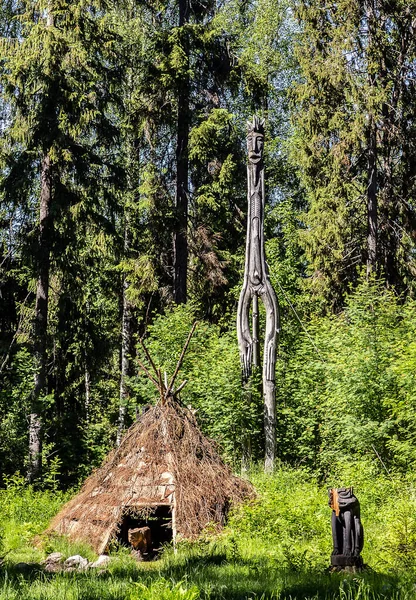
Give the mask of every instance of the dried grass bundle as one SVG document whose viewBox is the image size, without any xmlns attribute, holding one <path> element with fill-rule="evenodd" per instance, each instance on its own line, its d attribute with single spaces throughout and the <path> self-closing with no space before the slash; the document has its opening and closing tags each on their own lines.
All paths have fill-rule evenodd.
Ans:
<svg viewBox="0 0 416 600">
<path fill-rule="evenodd" d="M 176 506 L 176 526 L 178 531 L 187 538 L 197 535 L 211 522 L 218 526 L 222 525 L 230 504 L 238 503 L 253 495 L 253 488 L 248 481 L 235 477 L 219 456 L 215 443 L 202 434 L 192 413 L 189 409 L 182 407 L 175 401 L 168 401 L 163 405 L 159 403 L 150 414 L 146 413 L 143 423 L 143 436 L 144 444 L 155 463 L 162 465 L 168 456 L 169 469 L 174 477 Z"/>
<path fill-rule="evenodd" d="M 99 553 L 103 552 L 111 539 L 116 536 L 124 514 L 145 512 L 153 507 L 164 505 L 172 507 L 175 532 L 185 538 L 195 538 L 209 523 L 219 528 L 223 525 L 229 507 L 255 495 L 250 483 L 233 475 L 229 467 L 225 465 L 218 453 L 215 443 L 202 434 L 191 411 L 178 403 L 172 396 L 148 410 L 126 433 L 119 447 L 110 453 L 103 466 L 89 477 L 78 495 L 67 504 L 52 522 L 48 531 L 68 534 L 72 538 L 88 542 Z"/>
</svg>

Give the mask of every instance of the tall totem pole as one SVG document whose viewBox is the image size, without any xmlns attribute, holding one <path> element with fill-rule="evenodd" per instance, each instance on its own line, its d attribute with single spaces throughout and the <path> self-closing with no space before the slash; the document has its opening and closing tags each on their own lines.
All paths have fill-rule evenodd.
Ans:
<svg viewBox="0 0 416 600">
<path fill-rule="evenodd" d="M 280 328 L 278 301 L 270 282 L 264 247 L 264 210 L 265 196 L 263 155 L 264 137 L 264 121 L 255 116 L 252 122 L 248 122 L 247 146 L 248 150 L 248 215 L 244 281 L 239 300 L 237 322 L 237 330 L 242 369 L 243 383 L 247 383 L 251 375 L 253 366 L 260 367 L 259 319 L 258 302 L 259 295 L 264 303 L 266 314 L 266 327 L 264 345 L 263 368 L 264 425 L 265 439 L 265 471 L 273 470 L 275 455 L 275 425 L 276 419 L 275 396 L 275 372 L 277 339 Z M 252 330 L 250 330 L 250 309 L 252 303 Z"/>
</svg>

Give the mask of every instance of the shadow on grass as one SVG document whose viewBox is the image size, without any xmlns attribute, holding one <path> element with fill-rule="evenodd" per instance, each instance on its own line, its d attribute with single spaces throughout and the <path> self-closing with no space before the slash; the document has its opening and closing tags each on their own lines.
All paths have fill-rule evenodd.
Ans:
<svg viewBox="0 0 416 600">
<path fill-rule="evenodd" d="M 175 556 L 169 551 L 164 559 L 150 563 L 136 563 L 123 557 L 119 562 L 115 560 L 113 566 L 107 571 L 99 572 L 92 570 L 77 572 L 46 573 L 39 564 L 20 565 L 9 562 L 0 569 L 0 586 L 5 577 L 9 583 L 26 581 L 27 585 L 40 580 L 45 586 L 56 585 L 58 581 L 70 583 L 75 580 L 83 589 L 83 600 L 99 600 L 97 583 L 104 586 L 110 583 L 129 584 L 134 586 L 137 582 L 149 587 L 161 578 L 172 583 L 172 587 L 178 582 L 183 581 L 188 586 L 197 586 L 201 594 L 201 599 L 236 600 L 356 600 L 380 600 L 412 598 L 409 582 L 403 577 L 367 572 L 356 574 L 330 574 L 322 570 L 301 570 L 295 571 L 282 568 L 266 558 L 246 560 L 240 558 L 228 559 L 226 552 L 195 553 Z"/>
<path fill-rule="evenodd" d="M 239 558 L 230 561 L 225 554 L 178 558 L 176 561 L 171 559 L 159 571 L 160 576 L 173 581 L 185 580 L 190 585 L 196 585 L 201 591 L 201 598 L 217 598 L 223 600 L 261 599 L 298 600 L 355 600 L 381 600 L 405 598 L 413 598 L 406 576 L 380 574 L 370 570 L 355 574 L 330 573 L 326 570 L 312 569 L 308 568 L 295 570 L 286 569 L 266 558 L 247 560 Z"/>
<path fill-rule="evenodd" d="M 279 596 L 280 600 L 304 600 L 308 599 L 319 600 L 384 600 L 391 599 L 398 600 L 403 589 L 403 582 L 397 577 L 384 574 L 371 573 L 349 574 L 337 574 L 304 572 L 294 575 L 289 573 Z"/>
<path fill-rule="evenodd" d="M 38 563 L 17 563 L 10 561 L 6 561 L 0 568 L 0 581 L 5 578 L 9 580 L 23 579 L 29 582 L 37 579 L 42 576 L 45 576 L 42 566 Z"/>
</svg>

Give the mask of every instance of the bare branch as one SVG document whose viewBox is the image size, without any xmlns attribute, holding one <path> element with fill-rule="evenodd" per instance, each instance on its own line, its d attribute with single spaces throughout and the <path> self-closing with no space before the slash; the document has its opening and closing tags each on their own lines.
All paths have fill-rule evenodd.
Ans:
<svg viewBox="0 0 416 600">
<path fill-rule="evenodd" d="M 188 347 L 194 332 L 198 323 L 199 322 L 195 321 L 189 334 L 177 364 L 176 368 L 169 385 L 168 389 L 166 391 L 165 396 L 166 398 L 171 391 L 179 371 L 182 365 L 183 360 Z"/>
<path fill-rule="evenodd" d="M 162 379 L 162 374 L 160 369 L 158 369 L 157 374 L 158 372 L 159 387 L 160 395 L 162 403 L 164 402 L 167 397 L 167 391 L 165 391 L 165 390 Z"/>
<path fill-rule="evenodd" d="M 188 382 L 188 380 L 184 380 L 180 385 L 175 392 L 175 394 L 178 394 L 185 386 Z"/>
<path fill-rule="evenodd" d="M 154 378 L 143 363 L 138 359 L 138 361 L 139 365 L 148 377 L 156 386 L 159 390 L 159 384 Z"/>
<path fill-rule="evenodd" d="M 153 361 L 147 348 L 144 343 L 142 338 L 140 338 L 139 341 L 144 351 L 146 356 L 150 363 L 156 375 L 158 374 L 158 370 Z"/>
</svg>

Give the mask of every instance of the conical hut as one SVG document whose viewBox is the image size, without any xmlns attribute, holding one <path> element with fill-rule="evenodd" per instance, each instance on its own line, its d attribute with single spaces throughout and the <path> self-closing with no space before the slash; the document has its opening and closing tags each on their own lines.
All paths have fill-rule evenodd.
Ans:
<svg viewBox="0 0 416 600">
<path fill-rule="evenodd" d="M 179 535 L 185 538 L 195 538 L 209 524 L 214 524 L 218 529 L 222 526 L 229 507 L 253 495 L 253 488 L 246 480 L 235 477 L 219 456 L 215 443 L 202 435 L 192 411 L 179 404 L 171 394 L 143 414 L 126 433 L 119 447 L 111 452 L 102 466 L 87 479 L 79 494 L 66 504 L 52 522 L 48 531 L 68 535 L 71 539 L 88 542 L 97 553 L 104 553 L 113 539 L 127 543 L 127 533 L 130 527 L 150 526 L 153 544 L 156 548 Z"/>
</svg>

